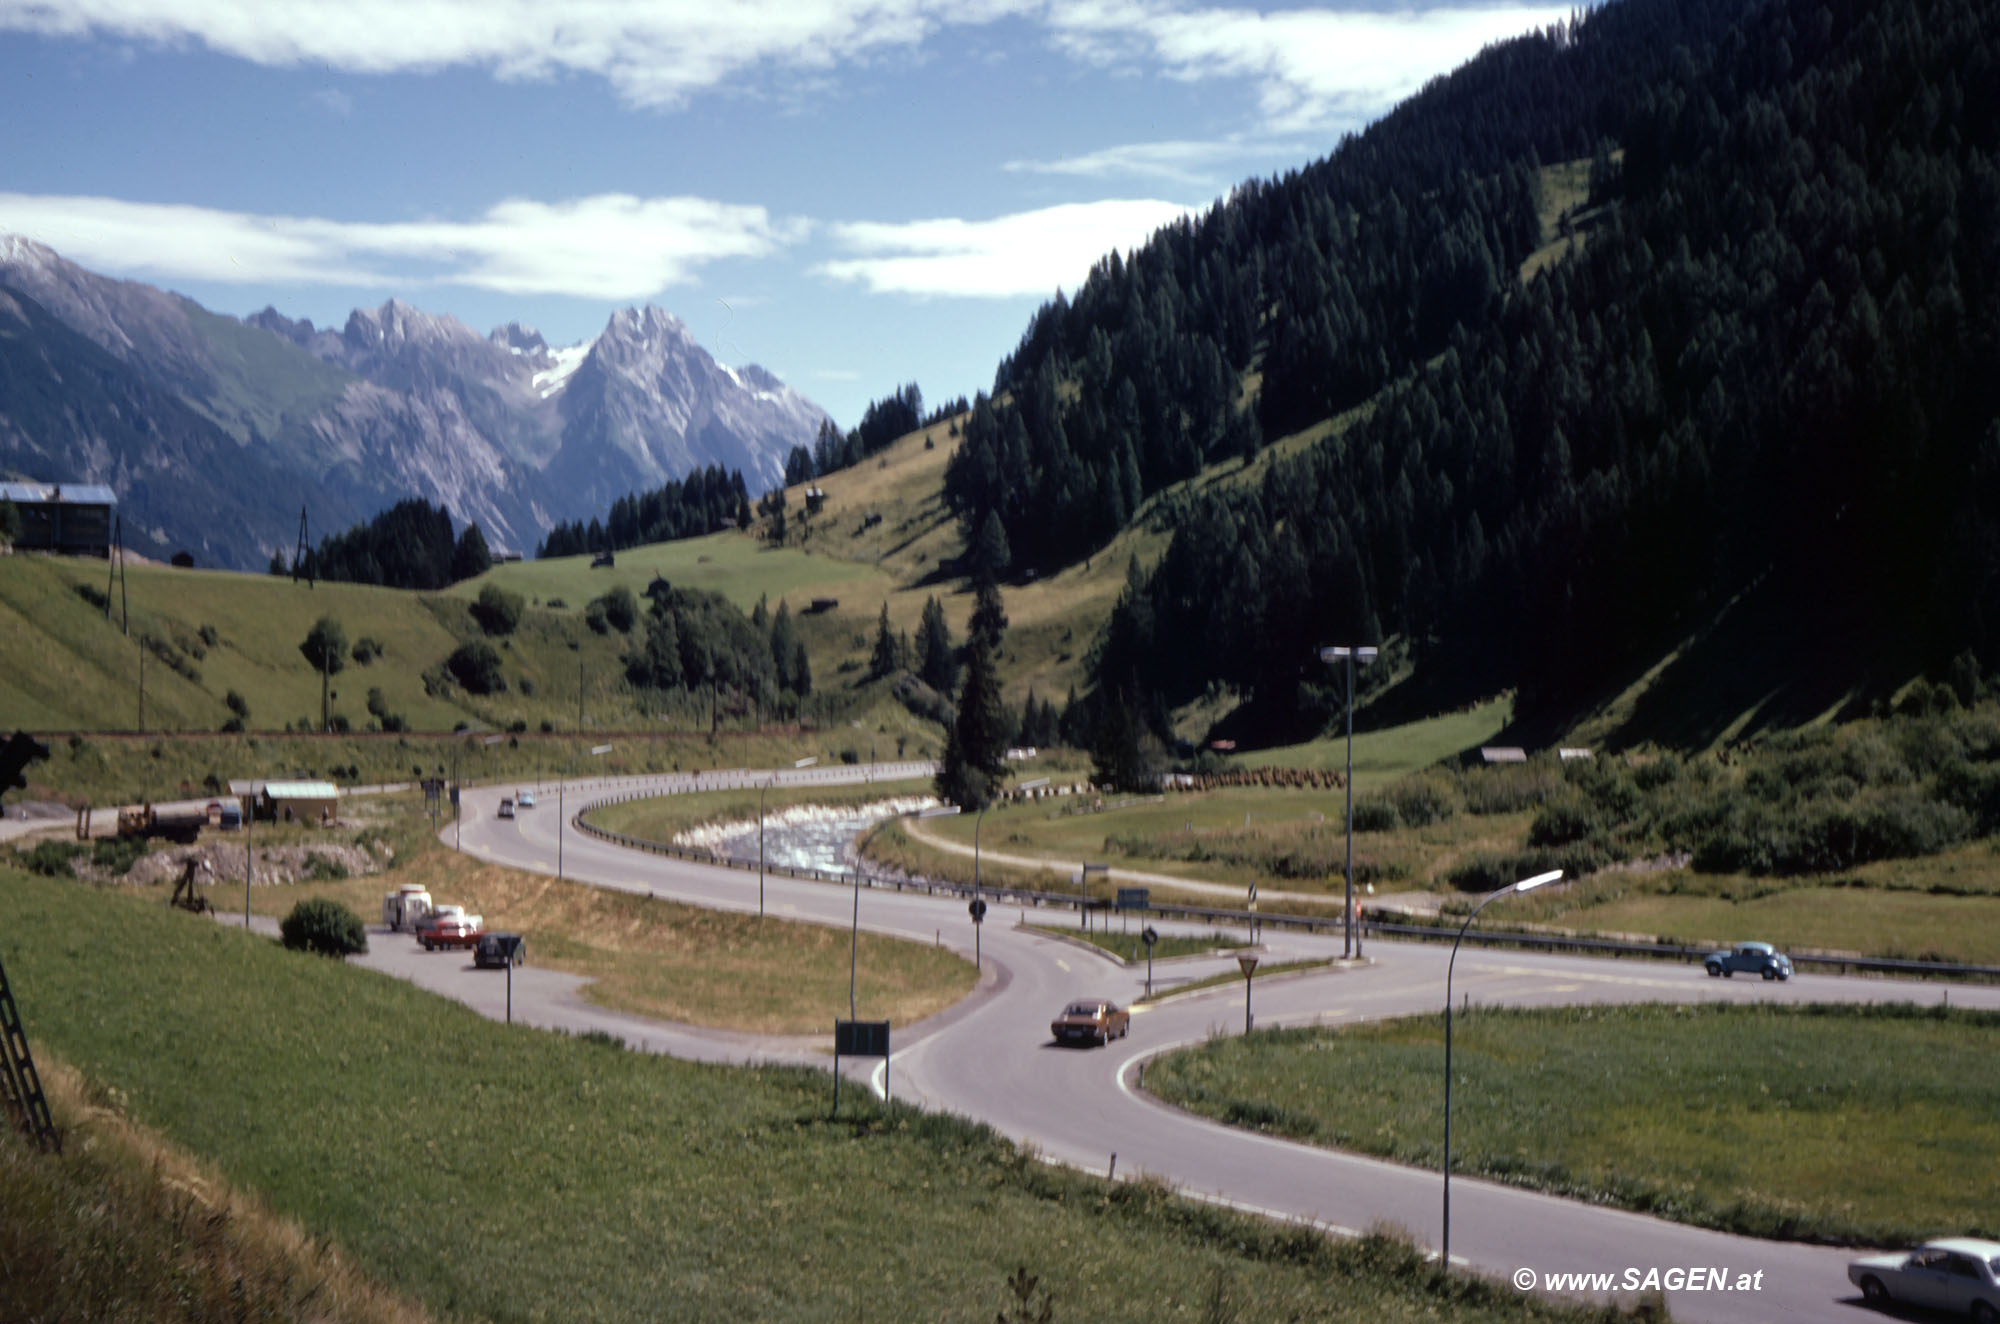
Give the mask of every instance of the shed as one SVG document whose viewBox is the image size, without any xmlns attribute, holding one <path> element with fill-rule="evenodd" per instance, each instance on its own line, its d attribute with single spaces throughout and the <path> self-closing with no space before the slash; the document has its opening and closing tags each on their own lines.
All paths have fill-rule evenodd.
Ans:
<svg viewBox="0 0 2000 1324">
<path fill-rule="evenodd" d="M 268 781 L 264 783 L 259 814 L 275 821 L 323 822 L 332 820 L 337 814 L 339 791 L 333 783 L 325 781 L 301 780 L 297 781 Z"/>
<path fill-rule="evenodd" d="M 52 552 L 73 555 L 109 556 L 113 514 L 118 500 L 112 489 L 102 485 L 5 482 L 0 483 L 0 497 L 12 503 L 21 514 L 21 535 L 14 543 L 16 550 Z"/>
</svg>

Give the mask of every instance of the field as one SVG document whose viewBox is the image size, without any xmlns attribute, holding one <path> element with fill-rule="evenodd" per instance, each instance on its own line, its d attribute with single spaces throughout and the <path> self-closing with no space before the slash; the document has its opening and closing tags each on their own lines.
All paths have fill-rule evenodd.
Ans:
<svg viewBox="0 0 2000 1324">
<path fill-rule="evenodd" d="M 359 830 L 358 838 L 391 840 L 396 866 L 386 873 L 251 889 L 252 911 L 279 918 L 307 896 L 332 896 L 370 921 L 379 914 L 382 895 L 405 883 L 423 884 L 439 903 L 452 902 L 483 916 L 487 929 L 523 933 L 532 963 L 592 978 L 583 995 L 600 1005 L 669 1021 L 754 1033 L 805 1034 L 823 1030 L 833 1011 L 846 1007 L 850 963 L 849 936 L 844 930 L 702 908 L 576 884 L 481 862 L 445 849 L 430 838 L 414 796 L 368 806 L 396 816 Z M 864 934 L 859 937 L 856 1001 L 868 1016 L 906 1026 L 943 1009 L 971 991 L 975 972 L 970 964 L 940 948 Z M 240 881 L 210 889 L 214 905 L 234 913 L 244 899 Z M 137 889 L 158 903 L 165 889 Z"/>
<path fill-rule="evenodd" d="M 1991 1107 L 2000 1067 L 1989 1048 L 2000 1016 L 1929 1008 L 1722 1006 L 1478 1010 L 1454 1020 L 1454 1170 L 1751 1235 L 1891 1245 L 1938 1235 L 1992 1235 L 2000 1230 L 1988 1196 L 2000 1185 L 2000 1118 Z M 1424 1017 L 1335 1029 L 1288 1030 L 1214 1040 L 1152 1064 L 1146 1085 L 1168 1101 L 1220 1120 L 1435 1168 L 1441 1160 L 1442 1020 Z"/>
<path fill-rule="evenodd" d="M 1377 1240 L 1336 1244 L 1173 1200 L 1148 1183 L 1110 1185 L 1042 1166 L 976 1125 L 848 1096 L 834 1119 L 825 1076 L 807 1071 L 712 1068 L 641 1056 L 607 1044 L 496 1024 L 390 979 L 297 953 L 147 901 L 5 872 L 0 900 L 9 971 L 39 1058 L 79 1070 L 90 1098 L 198 1156 L 321 1244 L 340 1248 L 376 1281 L 439 1314 L 518 1319 L 754 1318 L 776 1320 L 975 1319 L 1014 1307 L 1003 1283 L 1025 1265 L 1062 1319 L 1203 1320 L 1215 1299 L 1242 1317 L 1364 1320 L 1585 1318 L 1534 1304 L 1498 1284 L 1442 1283 L 1405 1247 Z M 36 1206 L 22 1183 L 0 1189 L 0 1226 L 20 1228 Z M 66 1111 L 62 1123 L 88 1133 L 89 1119 Z"/>
<path fill-rule="evenodd" d="M 1033 929 L 1088 943 L 1101 949 L 1129 964 L 1143 963 L 1146 959 L 1146 948 L 1129 921 L 1124 921 L 1115 932 L 1096 927 L 1087 933 L 1074 926 L 1028 925 Z M 1161 934 L 1153 950 L 1153 958 L 1157 963 L 1184 956 L 1197 955 L 1246 946 L 1244 938 L 1218 932 L 1204 935 Z"/>
</svg>

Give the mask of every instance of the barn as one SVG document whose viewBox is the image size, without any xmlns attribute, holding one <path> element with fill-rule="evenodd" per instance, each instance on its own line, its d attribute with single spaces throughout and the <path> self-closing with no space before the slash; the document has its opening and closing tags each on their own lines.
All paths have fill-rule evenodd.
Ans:
<svg viewBox="0 0 2000 1324">
<path fill-rule="evenodd" d="M 20 514 L 21 532 L 13 544 L 16 550 L 109 557 L 116 497 L 111 488 L 102 485 L 0 482 L 0 498 L 12 503 Z"/>
</svg>

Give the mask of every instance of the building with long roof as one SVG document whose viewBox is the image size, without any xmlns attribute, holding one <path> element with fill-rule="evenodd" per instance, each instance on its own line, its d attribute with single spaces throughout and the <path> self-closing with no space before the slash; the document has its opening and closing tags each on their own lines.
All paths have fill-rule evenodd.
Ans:
<svg viewBox="0 0 2000 1324">
<path fill-rule="evenodd" d="M 53 552 L 58 554 L 109 556 L 117 497 L 111 487 L 91 484 L 52 484 L 29 482 L 0 482 L 0 498 L 13 503 L 21 517 L 21 535 L 13 541 L 15 550 Z"/>
</svg>

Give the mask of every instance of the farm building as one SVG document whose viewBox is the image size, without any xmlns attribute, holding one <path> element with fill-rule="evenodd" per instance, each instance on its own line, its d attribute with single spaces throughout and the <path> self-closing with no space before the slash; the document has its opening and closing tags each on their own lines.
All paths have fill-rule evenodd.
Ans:
<svg viewBox="0 0 2000 1324">
<path fill-rule="evenodd" d="M 0 496 L 18 508 L 22 532 L 14 544 L 16 550 L 53 552 L 72 555 L 109 556 L 116 497 L 111 488 L 102 485 L 0 482 Z"/>
</svg>

